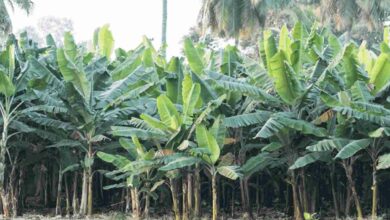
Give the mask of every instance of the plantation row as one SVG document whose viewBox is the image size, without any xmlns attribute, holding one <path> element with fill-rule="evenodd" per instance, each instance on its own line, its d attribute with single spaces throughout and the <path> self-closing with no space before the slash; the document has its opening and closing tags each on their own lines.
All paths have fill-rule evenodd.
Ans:
<svg viewBox="0 0 390 220">
<path fill-rule="evenodd" d="M 253 208 L 272 207 L 293 215 L 295 219 L 314 219 L 313 213 L 337 217 L 353 215 L 360 219 L 367 214 L 375 220 L 379 209 L 381 214 L 388 207 L 390 193 L 386 187 L 379 187 L 388 181 L 390 121 L 389 97 L 390 61 L 389 33 L 386 29 L 383 43 L 371 50 L 351 42 L 344 42 L 325 29 L 314 26 L 308 30 L 298 22 L 290 31 L 285 26 L 278 32 L 265 31 L 259 43 L 260 59 L 253 59 L 241 54 L 235 46 L 229 46 L 219 51 L 213 51 L 201 44 L 194 44 L 189 38 L 184 41 L 184 57 L 173 57 L 168 62 L 146 37 L 135 50 L 113 49 L 114 41 L 107 25 L 95 31 L 92 46 L 78 45 L 70 33 L 65 34 L 64 42 L 55 42 L 51 36 L 47 36 L 47 47 L 40 48 L 23 33 L 18 40 L 11 36 L 0 53 L 0 103 L 2 134 L 0 145 L 0 186 L 3 214 L 7 217 L 22 214 L 22 210 L 41 203 L 45 207 L 56 207 L 55 215 L 92 216 L 93 207 L 115 207 L 131 214 L 137 218 L 171 210 L 176 220 L 201 217 L 211 206 L 213 220 L 221 214 L 234 213 L 237 209 L 247 218 L 254 218 Z"/>
</svg>

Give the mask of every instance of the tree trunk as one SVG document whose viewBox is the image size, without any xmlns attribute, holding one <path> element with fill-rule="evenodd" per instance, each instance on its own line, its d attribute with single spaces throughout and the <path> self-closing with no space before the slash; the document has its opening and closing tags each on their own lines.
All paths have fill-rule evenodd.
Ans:
<svg viewBox="0 0 390 220">
<path fill-rule="evenodd" d="M 231 201 L 231 218 L 234 218 L 235 201 L 235 190 L 233 187 L 232 191 L 232 195 L 231 198 L 232 196 Z"/>
<path fill-rule="evenodd" d="M 335 186 L 335 167 L 333 163 L 332 168 L 332 169 L 330 173 L 330 178 L 331 186 L 333 201 L 335 215 L 336 219 L 339 219 L 340 215 L 339 211 L 339 207 L 337 199 L 337 194 Z"/>
<path fill-rule="evenodd" d="M 66 216 L 69 217 L 70 217 L 70 209 L 71 211 L 70 202 L 69 188 L 68 181 L 68 175 L 65 174 L 64 178 L 65 188 L 65 192 L 66 196 L 65 194 L 66 202 Z"/>
<path fill-rule="evenodd" d="M 83 172 L 82 195 L 81 195 L 80 212 L 79 212 L 81 216 L 85 216 L 87 213 L 87 203 L 88 189 L 88 185 L 87 168 L 85 168 Z"/>
<path fill-rule="evenodd" d="M 244 177 L 245 178 L 240 179 L 240 187 L 242 206 L 244 219 L 252 219 L 253 217 L 250 202 L 249 194 L 248 179 Z"/>
<path fill-rule="evenodd" d="M 145 198 L 145 202 L 144 217 L 147 219 L 149 219 L 149 213 L 150 201 L 150 197 L 146 192 L 145 195 L 146 193 Z"/>
<path fill-rule="evenodd" d="M 307 191 L 306 186 L 306 181 L 304 168 L 302 168 L 301 171 L 301 188 L 302 186 L 301 200 L 299 201 L 302 201 L 303 209 L 304 212 L 309 212 L 308 203 Z"/>
<path fill-rule="evenodd" d="M 373 165 L 372 178 L 373 178 L 372 182 L 373 181 L 371 189 L 372 189 L 372 220 L 377 220 L 377 197 L 378 193 L 377 178 L 376 171 L 377 173 L 376 166 L 376 162 L 374 162 Z"/>
<path fill-rule="evenodd" d="M 183 176 L 182 181 L 182 218 L 183 220 L 187 220 L 189 219 L 188 206 L 187 196 L 188 192 L 187 183 L 185 176 Z"/>
<path fill-rule="evenodd" d="M 297 184 L 295 175 L 295 171 L 294 170 L 292 171 L 291 182 L 293 197 L 294 215 L 294 219 L 297 220 L 301 220 L 303 219 L 303 215 L 301 205 L 299 198 L 299 196 Z"/>
<path fill-rule="evenodd" d="M 1 191 L 2 206 L 3 210 L 3 217 L 5 218 L 9 218 L 11 216 L 10 213 L 9 194 L 8 196 L 8 194 L 3 188 Z"/>
<path fill-rule="evenodd" d="M 179 220 L 181 219 L 180 216 L 178 196 L 177 189 L 176 181 L 174 179 L 170 178 L 170 186 L 172 198 L 173 211 L 175 216 L 175 220 Z"/>
<path fill-rule="evenodd" d="M 88 211 L 88 216 L 92 216 L 93 202 L 93 179 L 92 164 L 88 169 L 88 201 L 87 205 Z"/>
<path fill-rule="evenodd" d="M 257 205 L 256 209 L 256 213 L 258 214 L 260 210 L 260 195 L 261 191 L 260 182 L 260 175 L 257 175 L 256 180 L 256 207 Z"/>
<path fill-rule="evenodd" d="M 60 216 L 61 214 L 61 199 L 62 183 L 62 179 L 63 177 L 62 172 L 62 168 L 60 164 L 58 172 L 58 178 L 57 193 L 56 204 L 55 215 Z"/>
<path fill-rule="evenodd" d="M 200 173 L 199 164 L 196 164 L 196 167 L 194 171 L 194 217 L 196 218 L 200 218 L 201 216 L 201 182 Z"/>
<path fill-rule="evenodd" d="M 129 213 L 130 212 L 131 204 L 131 192 L 129 188 L 126 188 L 126 202 L 125 213 Z"/>
<path fill-rule="evenodd" d="M 352 176 L 353 174 L 353 162 L 350 160 L 354 160 L 349 158 L 350 162 L 345 162 L 343 163 L 346 174 L 347 177 L 354 201 L 357 213 L 357 218 L 358 220 L 362 220 L 363 218 L 362 208 L 361 207 L 359 197 L 356 190 L 355 183 Z"/>
<path fill-rule="evenodd" d="M 193 211 L 193 186 L 192 177 L 192 173 L 187 173 L 187 189 L 188 187 L 187 200 L 188 210 L 190 218 L 192 219 Z"/>
<path fill-rule="evenodd" d="M 212 176 L 212 220 L 217 220 L 218 218 L 218 205 L 217 201 L 218 197 L 217 192 L 217 184 L 216 173 L 212 173 L 211 178 Z"/>
<path fill-rule="evenodd" d="M 11 213 L 10 212 L 9 194 L 6 192 L 5 183 L 6 161 L 6 156 L 5 158 L 7 148 L 8 130 L 8 120 L 6 116 L 9 114 L 5 114 L 7 115 L 2 115 L 3 119 L 3 125 L 2 138 L 0 142 L 0 190 L 2 203 L 3 213 L 3 217 L 5 218 L 9 218 Z"/>
<path fill-rule="evenodd" d="M 139 204 L 138 189 L 135 187 L 131 189 L 132 208 L 133 210 L 133 218 L 138 219 L 140 218 L 140 209 Z"/>
<path fill-rule="evenodd" d="M 167 35 L 167 3 L 168 5 L 167 0 L 163 0 L 163 2 L 162 9 L 163 7 L 162 16 L 162 34 L 161 43 L 162 53 L 163 57 L 166 57 L 166 53 Z"/>
<path fill-rule="evenodd" d="M 17 217 L 18 213 L 18 192 L 17 176 L 17 169 L 16 165 L 18 154 L 16 154 L 15 160 L 11 165 L 11 172 L 9 176 L 8 186 L 8 190 L 9 198 L 11 203 L 10 205 L 10 209 L 12 213 L 12 217 L 15 218 Z"/>
<path fill-rule="evenodd" d="M 77 215 L 79 206 L 78 205 L 78 189 L 77 191 L 78 187 L 78 174 L 79 173 L 75 172 L 73 180 L 73 196 L 72 201 L 73 215 Z"/>
</svg>

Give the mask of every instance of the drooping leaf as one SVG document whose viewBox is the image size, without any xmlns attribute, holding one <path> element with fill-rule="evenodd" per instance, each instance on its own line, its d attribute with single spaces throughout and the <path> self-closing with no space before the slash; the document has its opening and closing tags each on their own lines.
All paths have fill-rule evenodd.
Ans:
<svg viewBox="0 0 390 220">
<path fill-rule="evenodd" d="M 378 160 L 378 162 L 377 169 L 379 170 L 384 169 L 388 169 L 390 166 L 390 154 L 385 154 L 381 156 L 380 156 Z"/>
<path fill-rule="evenodd" d="M 177 159 L 173 161 L 172 161 L 165 165 L 159 168 L 159 170 L 164 171 L 168 171 L 182 168 L 186 167 L 191 166 L 201 161 L 199 160 L 201 159 L 194 157 L 181 157 Z"/>
<path fill-rule="evenodd" d="M 292 170 L 304 167 L 310 164 L 314 163 L 318 161 L 326 161 L 324 162 L 331 161 L 331 159 L 330 152 L 324 151 L 326 152 L 319 151 L 317 152 L 312 152 L 300 157 L 295 161 L 293 165 L 288 168 Z"/>
<path fill-rule="evenodd" d="M 243 175 L 239 173 L 239 166 L 220 166 L 217 168 L 217 172 L 221 175 L 229 179 L 235 180 L 241 176 Z"/>
<path fill-rule="evenodd" d="M 358 140 L 354 140 L 346 145 L 347 146 L 344 146 L 336 156 L 336 158 L 345 159 L 346 159 L 353 156 L 354 155 L 359 151 L 366 148 L 371 144 L 371 140 L 369 139 L 362 139 Z"/>
<path fill-rule="evenodd" d="M 225 126 L 235 128 L 248 126 L 263 123 L 268 120 L 272 113 L 267 111 L 257 111 L 259 112 L 250 113 L 239 115 L 237 115 L 225 118 L 223 122 Z"/>
<path fill-rule="evenodd" d="M 351 141 L 347 139 L 338 138 L 334 138 L 332 139 L 326 139 L 319 141 L 315 144 L 311 145 L 306 148 L 307 150 L 315 152 L 318 151 L 331 151 L 335 149 L 338 151 L 339 151 Z"/>
<path fill-rule="evenodd" d="M 273 163 L 275 166 L 276 162 L 275 159 L 271 157 L 269 153 L 264 152 L 257 155 L 249 158 L 241 167 L 241 170 L 244 176 L 246 177 L 250 177 L 252 174 L 264 169 L 272 165 Z"/>
<path fill-rule="evenodd" d="M 268 144 L 261 149 L 262 152 L 271 152 L 276 151 L 282 148 L 284 146 L 279 142 L 270 142 L 272 143 Z"/>
<path fill-rule="evenodd" d="M 162 122 L 161 121 L 146 114 L 141 114 L 140 117 L 142 119 L 148 124 L 153 127 L 157 129 L 159 129 L 163 131 L 169 130 L 169 127 L 168 127 Z"/>
<path fill-rule="evenodd" d="M 110 163 L 117 167 L 119 169 L 123 168 L 124 167 L 131 162 L 127 158 L 120 155 L 114 155 L 106 153 L 99 151 L 98 153 L 97 151 L 97 156 L 104 161 L 108 163 Z"/>
</svg>

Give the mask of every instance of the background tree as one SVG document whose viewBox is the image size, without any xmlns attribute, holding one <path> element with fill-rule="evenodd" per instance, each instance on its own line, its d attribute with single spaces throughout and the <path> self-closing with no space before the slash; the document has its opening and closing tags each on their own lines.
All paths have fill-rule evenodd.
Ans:
<svg viewBox="0 0 390 220">
<path fill-rule="evenodd" d="M 16 6 L 20 8 L 28 14 L 30 13 L 33 7 L 33 2 L 30 0 L 1 0 L 0 3 L 0 39 L 4 40 L 4 37 L 12 32 L 12 23 L 8 10 L 6 6 L 8 3 L 8 5 L 12 10 Z"/>
</svg>

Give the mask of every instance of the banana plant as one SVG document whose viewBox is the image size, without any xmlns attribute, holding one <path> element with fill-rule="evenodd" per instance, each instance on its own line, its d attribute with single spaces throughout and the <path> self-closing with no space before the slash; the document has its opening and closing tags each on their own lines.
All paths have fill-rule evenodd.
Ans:
<svg viewBox="0 0 390 220">
<path fill-rule="evenodd" d="M 32 106 L 32 100 L 28 95 L 35 86 L 34 82 L 35 78 L 41 74 L 33 74 L 29 69 L 28 57 L 37 57 L 46 52 L 47 48 L 38 48 L 36 44 L 28 39 L 26 33 L 22 33 L 20 40 L 16 40 L 15 36 L 11 35 L 0 52 L 0 110 L 1 118 L 0 122 L 2 134 L 0 142 L 0 191 L 2 199 L 3 209 L 3 213 L 5 217 L 16 216 L 18 207 L 17 207 L 9 201 L 17 199 L 11 197 L 10 191 L 14 187 L 7 176 L 10 172 L 10 167 L 13 171 L 15 165 L 13 155 L 9 143 L 13 139 L 24 133 L 34 132 L 35 129 L 27 125 L 28 118 L 27 115 L 36 111 L 40 106 Z"/>
<path fill-rule="evenodd" d="M 80 211 L 81 215 L 92 214 L 92 205 L 93 197 L 92 193 L 93 177 L 93 165 L 97 147 L 104 145 L 111 138 L 107 136 L 110 130 L 110 126 L 123 122 L 127 115 L 141 111 L 137 106 L 148 104 L 148 99 L 139 99 L 140 95 L 148 92 L 152 93 L 158 82 L 159 77 L 155 69 L 144 67 L 143 55 L 146 47 L 142 44 L 122 61 L 108 62 L 110 46 L 105 47 L 104 43 L 112 44 L 111 40 L 100 39 L 99 47 L 103 47 L 97 55 L 91 52 L 87 52 L 78 47 L 70 33 L 65 33 L 63 48 L 54 48 L 56 56 L 54 60 L 47 58 L 48 63 L 44 64 L 34 60 L 34 71 L 46 73 L 46 77 L 41 78 L 58 82 L 50 84 L 52 87 L 46 88 L 51 97 L 41 97 L 42 103 L 55 105 L 54 109 L 65 109 L 60 120 L 57 115 L 48 115 L 40 114 L 33 120 L 39 124 L 54 127 L 58 126 L 69 132 L 69 139 L 57 144 L 62 146 L 77 147 L 86 155 L 80 165 L 84 168 L 83 181 L 83 188 Z M 47 68 L 53 61 L 58 63 L 58 69 Z M 100 38 L 111 35 L 106 33 L 98 35 Z M 107 32 L 107 28 L 103 28 L 99 31 Z M 138 101 L 138 105 L 133 105 Z"/>
<path fill-rule="evenodd" d="M 263 37 L 259 47 L 262 63 L 271 82 L 272 86 L 264 90 L 260 87 L 241 83 L 234 86 L 249 95 L 255 100 L 259 98 L 268 105 L 260 105 L 260 109 L 256 111 L 254 109 L 225 119 L 226 123 L 229 127 L 243 127 L 255 125 L 260 125 L 260 130 L 254 136 L 265 141 L 264 151 L 272 152 L 282 158 L 287 167 L 291 166 L 305 146 L 313 140 L 322 138 L 328 135 L 325 129 L 310 122 L 319 115 L 318 97 L 319 87 L 333 67 L 331 61 L 336 55 L 336 46 L 326 46 L 325 36 L 320 35 L 315 27 L 309 32 L 298 22 L 290 32 L 284 26 L 279 35 L 279 45 L 272 31 L 264 31 Z M 297 176 L 294 170 L 289 170 L 287 178 L 292 187 L 295 219 L 302 219 L 303 212 L 297 189 Z M 329 36 L 328 42 L 333 42 Z"/>
<path fill-rule="evenodd" d="M 383 69 L 390 61 L 386 58 L 387 54 L 383 50 L 377 58 L 374 53 L 366 49 L 364 43 L 358 50 L 354 44 L 349 44 L 340 52 L 339 64 L 335 65 L 339 77 L 338 81 L 332 89 L 327 91 L 323 90 L 320 96 L 323 102 L 329 109 L 325 109 L 324 113 L 316 121 L 320 124 L 332 120 L 336 123 L 335 138 L 323 140 L 318 143 L 317 147 L 309 147 L 307 148 L 316 151 L 308 154 L 298 159 L 292 168 L 301 167 L 314 162 L 318 160 L 322 160 L 324 155 L 317 151 L 328 151 L 335 148 L 338 153 L 334 159 L 342 159 L 342 164 L 345 170 L 352 192 L 357 210 L 358 219 L 362 219 L 363 215 L 358 196 L 352 176 L 353 168 L 353 164 L 358 157 L 357 155 L 361 150 L 366 149 L 372 161 L 372 218 L 377 219 L 377 171 L 378 157 L 385 149 L 384 144 L 387 138 L 386 130 L 389 122 L 386 118 L 390 111 L 384 107 L 382 103 L 384 92 L 387 88 L 386 69 Z M 355 138 L 354 133 L 359 134 Z"/>
<path fill-rule="evenodd" d="M 188 140 L 181 145 L 181 149 L 186 150 L 186 154 L 170 162 L 158 170 L 164 171 L 170 171 L 194 165 L 198 163 L 201 163 L 211 178 L 212 202 L 212 219 L 218 219 L 218 209 L 217 178 L 217 174 L 219 174 L 230 179 L 234 180 L 242 176 L 237 165 L 233 165 L 234 157 L 230 152 L 222 156 L 221 155 L 221 151 L 223 147 L 225 139 L 225 129 L 222 123 L 221 116 L 218 116 L 215 120 L 212 127 L 208 129 L 202 124 L 197 125 L 195 129 L 197 146 L 192 146 Z"/>
<path fill-rule="evenodd" d="M 97 154 L 99 158 L 106 162 L 111 163 L 118 169 L 105 174 L 110 178 L 116 180 L 122 180 L 121 184 L 115 184 L 114 187 L 123 187 L 128 188 L 131 192 L 132 198 L 133 217 L 138 218 L 142 216 L 148 218 L 149 214 L 150 198 L 157 199 L 158 196 L 155 191 L 164 183 L 161 173 L 155 172 L 159 164 L 154 161 L 156 153 L 153 149 L 147 149 L 142 145 L 137 137 L 133 136 L 131 140 L 122 137 L 119 141 L 120 145 L 129 153 L 124 156 L 117 154 L 111 154 L 102 152 L 98 152 Z M 140 204 L 142 194 L 145 200 L 143 215 L 141 215 Z M 113 186 L 107 186 L 106 189 L 111 189 Z"/>
<path fill-rule="evenodd" d="M 330 111 L 337 112 L 337 119 L 335 115 L 332 117 L 336 124 L 334 138 L 320 141 L 315 145 L 307 148 L 314 152 L 306 155 L 307 158 L 301 160 L 311 163 L 321 158 L 317 151 L 330 151 L 334 149 L 338 152 L 334 159 L 341 159 L 352 191 L 357 209 L 358 218 L 362 219 L 363 215 L 353 179 L 352 175 L 354 162 L 359 158 L 358 153 L 365 149 L 368 153 L 372 161 L 372 176 L 373 180 L 372 191 L 372 216 L 377 216 L 377 165 L 380 154 L 386 149 L 387 137 L 387 127 L 390 122 L 386 119 L 390 112 L 381 105 L 373 103 L 375 97 L 371 95 L 369 85 L 361 81 L 356 81 L 354 85 L 347 91 L 340 91 L 337 98 L 324 92 L 321 96 L 323 100 L 331 109 Z M 350 135 L 358 133 L 356 137 Z"/>
<path fill-rule="evenodd" d="M 130 127 L 116 126 L 112 127 L 114 135 L 127 137 L 136 136 L 141 139 L 155 143 L 157 152 L 163 156 L 169 156 L 174 152 L 179 152 L 178 147 L 187 145 L 191 139 L 197 125 L 203 122 L 212 111 L 220 106 L 224 98 L 223 96 L 216 100 L 210 102 L 206 105 L 203 104 L 201 96 L 201 85 L 193 82 L 191 75 L 182 73 L 182 66 L 180 62 L 177 58 L 173 58 L 168 66 L 168 71 L 175 73 L 175 78 L 167 78 L 167 93 L 157 97 L 156 101 L 157 111 L 159 119 L 145 113 L 140 115 L 140 119 L 134 118 L 130 121 L 137 127 Z M 177 198 L 174 179 L 170 178 L 170 184 L 174 207 L 174 212 L 177 219 L 181 218 L 175 198 Z M 184 218 L 189 214 L 184 209 L 183 214 Z M 172 100 L 174 100 L 180 108 L 176 107 Z M 181 83 L 181 87 L 177 85 Z M 200 197 L 196 199 L 200 201 Z"/>
</svg>

